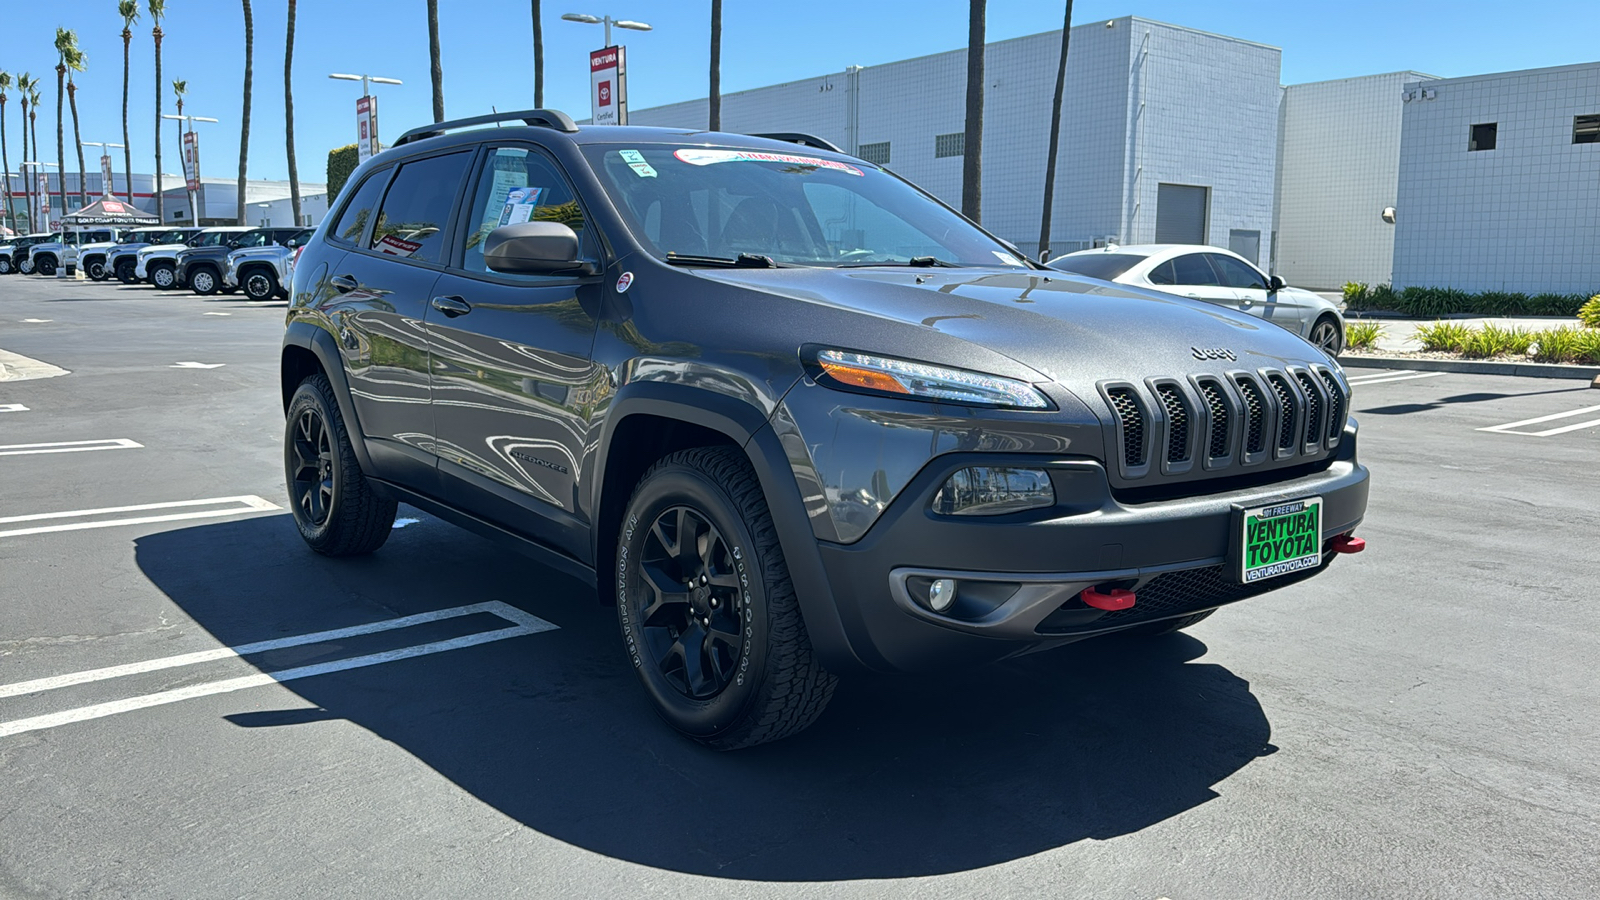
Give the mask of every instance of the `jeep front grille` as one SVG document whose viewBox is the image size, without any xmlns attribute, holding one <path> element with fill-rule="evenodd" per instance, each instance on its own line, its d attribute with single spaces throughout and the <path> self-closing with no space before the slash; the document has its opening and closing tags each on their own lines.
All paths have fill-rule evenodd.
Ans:
<svg viewBox="0 0 1600 900">
<path fill-rule="evenodd" d="M 1123 448 L 1124 464 L 1129 468 L 1135 468 L 1143 465 L 1145 456 L 1144 452 L 1145 432 L 1143 413 L 1132 389 L 1128 388 L 1112 388 L 1107 393 L 1114 410 L 1119 419 Z"/>
<path fill-rule="evenodd" d="M 1187 461 L 1190 426 L 1190 418 L 1186 404 L 1178 388 L 1170 384 L 1157 387 L 1157 394 L 1168 416 L 1167 461 L 1171 463 Z"/>
<path fill-rule="evenodd" d="M 1210 414 L 1211 428 L 1208 450 L 1209 457 L 1215 459 L 1226 457 L 1229 453 L 1231 446 L 1231 419 L 1230 410 L 1224 398 L 1221 386 L 1213 381 L 1208 380 L 1200 382 L 1200 389 Z"/>
<path fill-rule="evenodd" d="M 1264 452 L 1266 419 L 1268 407 L 1264 395 L 1255 382 L 1245 377 L 1239 377 L 1236 382 L 1244 401 L 1247 424 L 1246 454 L 1259 454 Z"/>
<path fill-rule="evenodd" d="M 1280 451 L 1288 451 L 1293 449 L 1299 406 L 1296 395 L 1282 375 L 1273 373 L 1267 379 L 1278 399 L 1280 411 L 1277 447 Z"/>
<path fill-rule="evenodd" d="M 1337 442 L 1343 429 L 1344 403 L 1344 396 L 1337 381 L 1330 371 L 1322 370 L 1317 372 L 1328 389 L 1330 399 L 1328 437 L 1330 443 Z"/>
<path fill-rule="evenodd" d="M 1308 374 L 1302 371 L 1294 373 L 1294 377 L 1303 389 L 1307 403 L 1305 438 L 1306 443 L 1321 443 L 1324 434 L 1323 421 L 1323 405 L 1319 391 Z"/>
</svg>

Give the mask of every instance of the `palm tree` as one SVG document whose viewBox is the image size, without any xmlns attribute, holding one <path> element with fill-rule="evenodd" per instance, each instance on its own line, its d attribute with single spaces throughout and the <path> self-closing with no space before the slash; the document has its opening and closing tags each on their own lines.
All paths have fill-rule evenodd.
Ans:
<svg viewBox="0 0 1600 900">
<path fill-rule="evenodd" d="M 433 114 L 436 122 L 444 122 L 444 99 L 442 83 L 442 71 L 439 34 L 438 0 L 427 0 L 427 12 L 432 89 Z"/>
<path fill-rule="evenodd" d="M 7 92 L 13 85 L 13 78 L 8 72 L 0 71 L 0 202 L 4 203 L 3 214 L 0 214 L 0 225 L 14 229 L 14 219 L 10 187 L 10 177 L 8 150 L 6 141 L 5 108 L 8 98 Z"/>
<path fill-rule="evenodd" d="M 187 81 L 174 79 L 171 84 L 175 94 L 176 100 L 178 141 L 176 146 L 180 154 L 180 168 L 184 177 L 185 187 L 187 197 L 187 184 L 189 176 L 188 165 L 188 157 L 184 149 L 183 134 L 186 123 L 183 118 L 184 97 L 187 92 Z M 189 201 L 194 220 L 194 224 L 198 227 L 199 219 L 198 198 L 190 197 Z"/>
<path fill-rule="evenodd" d="M 76 86 L 72 76 L 74 72 L 82 72 L 86 70 L 87 55 L 75 47 L 67 59 L 68 75 L 67 87 L 68 99 L 73 122 L 75 146 L 78 163 L 80 198 L 80 207 L 88 205 L 83 147 L 76 103 Z M 104 193 L 109 193 L 110 186 L 106 185 Z"/>
<path fill-rule="evenodd" d="M 124 28 L 121 34 L 124 46 L 124 81 L 122 101 L 122 120 L 124 141 L 126 190 L 129 203 L 133 203 L 133 188 L 131 178 L 131 144 L 128 121 L 129 77 L 130 47 L 133 35 L 132 26 L 139 18 L 139 8 L 137 0 L 119 0 L 118 10 L 124 21 Z"/>
<path fill-rule="evenodd" d="M 540 0 L 531 0 L 531 7 L 533 30 L 534 75 L 534 108 L 543 108 L 543 50 L 541 4 Z"/>
<path fill-rule="evenodd" d="M 1047 261 L 1050 250 L 1050 235 L 1053 207 L 1053 198 L 1058 152 L 1070 36 L 1073 0 L 1066 0 L 1062 40 L 1054 98 L 1045 177 L 1039 246 L 1039 261 Z"/>
<path fill-rule="evenodd" d="M 711 29 L 708 114 L 708 129 L 714 132 L 721 130 L 720 61 L 722 20 L 721 11 L 722 7 L 721 0 L 711 0 Z"/>
<path fill-rule="evenodd" d="M 961 212 L 973 222 L 981 222 L 981 165 L 984 89 L 984 68 L 986 0 L 969 0 L 969 38 L 967 62 L 966 108 L 963 153 L 963 172 Z"/>
<path fill-rule="evenodd" d="M 28 180 L 31 176 L 25 164 L 29 161 L 29 108 L 31 101 L 30 74 L 25 72 L 16 78 L 22 121 L 22 154 L 23 170 L 22 175 L 28 226 L 30 232 L 34 223 L 32 200 L 33 190 Z"/>
<path fill-rule="evenodd" d="M 60 180 L 63 211 L 66 204 L 66 186 L 65 177 L 66 171 L 64 151 L 64 122 L 65 80 L 69 57 L 77 52 L 77 37 L 74 31 L 58 27 L 55 34 L 54 45 L 58 53 L 58 63 L 56 71 L 58 77 L 57 126 L 58 176 Z"/>
<path fill-rule="evenodd" d="M 246 226 L 246 190 L 248 147 L 250 128 L 253 74 L 253 18 L 250 0 L 242 0 L 244 17 L 245 41 L 243 99 L 239 169 L 237 189 L 237 224 Z"/>
<path fill-rule="evenodd" d="M 160 130 L 160 124 L 162 112 L 162 96 L 161 47 L 163 35 L 160 23 L 165 13 L 165 0 L 146 0 L 148 10 L 154 23 L 152 32 L 155 51 L 155 126 L 154 135 L 156 214 L 160 220 L 165 221 Z"/>
<path fill-rule="evenodd" d="M 292 88 L 292 64 L 297 0 L 287 0 L 287 22 L 286 49 L 284 71 L 287 159 L 291 193 L 292 213 L 296 227 L 301 223 L 301 205 L 294 142 L 294 122 Z"/>
<path fill-rule="evenodd" d="M 31 132 L 31 141 L 36 163 L 39 152 L 36 123 L 39 105 L 44 99 L 36 87 L 40 84 L 38 77 L 33 77 L 29 85 L 29 94 L 28 127 Z M 46 190 L 46 197 L 41 200 L 42 206 L 47 204 L 48 192 L 48 176 L 45 180 Z M 44 230 L 48 230 L 50 224 L 47 218 L 44 224 Z"/>
</svg>

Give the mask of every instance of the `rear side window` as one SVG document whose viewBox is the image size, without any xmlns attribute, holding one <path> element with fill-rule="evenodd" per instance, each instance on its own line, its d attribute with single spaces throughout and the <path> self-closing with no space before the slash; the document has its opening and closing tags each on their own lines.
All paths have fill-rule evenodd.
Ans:
<svg viewBox="0 0 1600 900">
<path fill-rule="evenodd" d="M 343 210 L 339 219 L 328 232 L 332 239 L 346 243 L 358 243 L 378 203 L 381 193 L 390 173 L 386 170 L 374 173 L 367 178 Z"/>
<path fill-rule="evenodd" d="M 1174 279 L 1171 284 L 1190 286 L 1219 286 L 1218 277 L 1203 254 L 1189 254 L 1175 258 L 1170 262 Z"/>
<path fill-rule="evenodd" d="M 472 154 L 467 151 L 404 163 L 389 187 L 368 244 L 369 248 L 385 254 L 430 263 L 442 262 L 444 242 L 444 232 Z"/>
<path fill-rule="evenodd" d="M 594 257 L 596 252 L 587 232 L 584 212 L 564 176 L 550 159 L 525 147 L 502 146 L 493 148 L 479 175 L 468 220 L 462 268 L 467 272 L 480 273 L 488 271 L 483 255 L 484 242 L 490 232 L 501 225 L 533 221 L 565 223 L 579 236 L 581 256 Z M 496 274 L 500 277 L 537 278 L 542 276 Z"/>
<path fill-rule="evenodd" d="M 1129 254 L 1098 253 L 1089 255 L 1062 257 L 1051 262 L 1050 266 L 1055 269 L 1109 281 L 1115 279 L 1143 260 L 1145 257 Z"/>
</svg>

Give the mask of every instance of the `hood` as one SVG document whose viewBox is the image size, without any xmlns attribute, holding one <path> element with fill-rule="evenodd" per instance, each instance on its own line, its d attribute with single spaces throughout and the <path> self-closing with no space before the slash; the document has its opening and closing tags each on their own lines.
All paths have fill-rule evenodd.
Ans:
<svg viewBox="0 0 1600 900">
<path fill-rule="evenodd" d="M 116 242 L 109 242 L 98 242 L 82 245 L 79 248 L 80 252 L 89 251 L 96 251 L 105 250 L 117 246 Z"/>
<path fill-rule="evenodd" d="M 234 249 L 228 256 L 238 258 L 258 256 L 291 255 L 293 250 L 278 244 L 269 246 Z"/>
<path fill-rule="evenodd" d="M 158 253 L 174 253 L 189 249 L 188 245 L 180 243 L 178 244 L 146 245 L 138 250 L 139 255 L 144 255 Z"/>
<path fill-rule="evenodd" d="M 1326 356 L 1296 335 L 1248 315 L 1190 299 L 1058 272 L 1008 269 L 834 269 L 796 268 L 771 270 L 695 269 L 703 277 L 806 303 L 823 304 L 943 333 L 1007 356 L 1042 375 L 1079 392 L 1106 378 L 1139 381 L 1151 377 L 1312 363 L 1329 364 Z M 904 356 L 904 349 L 894 347 L 848 348 Z"/>
</svg>

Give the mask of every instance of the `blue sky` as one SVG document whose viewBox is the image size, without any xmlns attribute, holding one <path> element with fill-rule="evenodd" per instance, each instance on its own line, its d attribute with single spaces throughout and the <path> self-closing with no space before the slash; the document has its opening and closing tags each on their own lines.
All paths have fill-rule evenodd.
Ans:
<svg viewBox="0 0 1600 900">
<path fill-rule="evenodd" d="M 1411 69 L 1449 76 L 1595 61 L 1600 11 L 1593 0 L 1533 0 L 1515 5 L 1475 0 L 1427 3 L 1281 0 L 1077 0 L 1074 20 L 1081 23 L 1133 14 L 1282 47 L 1284 84 Z M 377 88 L 384 137 L 431 120 L 425 0 L 299 0 L 294 68 L 297 154 L 301 179 L 323 181 L 327 150 L 354 140 L 353 107 L 360 85 L 327 79 L 330 72 L 363 72 L 403 79 L 405 86 Z M 763 2 L 759 0 L 724 0 L 723 88 L 725 92 L 963 47 L 966 39 L 966 0 Z M 602 44 L 601 27 L 559 21 L 562 12 L 587 12 L 648 21 L 656 27 L 650 34 L 617 31 L 629 49 L 629 100 L 634 109 L 706 95 L 709 0 L 545 0 L 546 105 L 588 115 L 586 53 Z M 40 74 L 48 85 L 37 125 L 47 161 L 54 160 L 55 85 L 53 35 L 57 25 L 75 28 L 89 57 L 89 72 L 79 77 L 79 106 L 84 140 L 121 142 L 121 23 L 114 0 L 7 0 L 0 30 L 0 70 Z M 242 75 L 242 13 L 238 0 L 168 0 L 162 78 L 189 80 L 186 112 L 220 118 L 220 125 L 201 125 L 204 175 L 227 176 L 237 173 Z M 530 4 L 525 0 L 440 0 L 447 115 L 462 116 L 533 105 Z M 256 64 L 250 163 L 251 177 L 286 178 L 282 79 L 286 0 L 254 0 Z M 153 51 L 147 14 L 134 29 L 130 114 L 136 171 L 152 170 Z M 988 33 L 991 41 L 1058 28 L 1064 4 L 1050 0 L 989 0 Z M 13 169 L 21 154 L 15 94 L 6 109 Z M 175 122 L 164 123 L 163 169 L 177 171 Z M 173 112 L 170 86 L 165 86 L 164 112 Z M 69 117 L 67 155 L 73 159 Z"/>
</svg>

